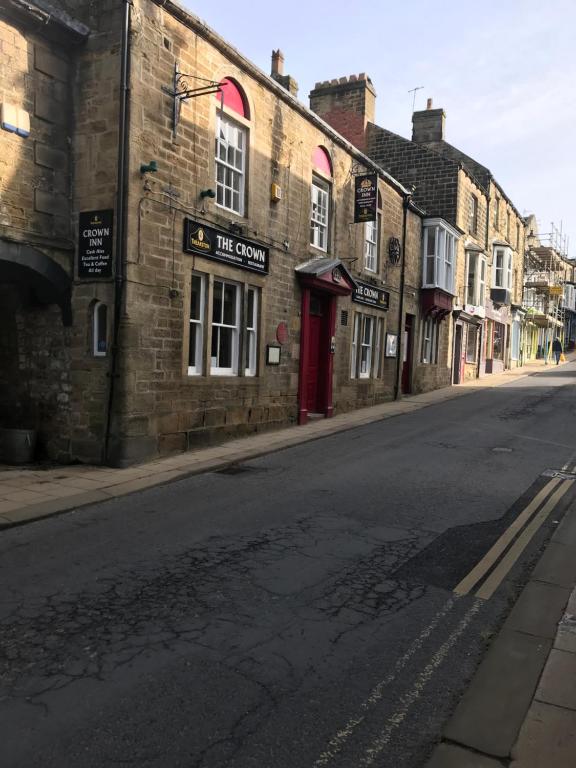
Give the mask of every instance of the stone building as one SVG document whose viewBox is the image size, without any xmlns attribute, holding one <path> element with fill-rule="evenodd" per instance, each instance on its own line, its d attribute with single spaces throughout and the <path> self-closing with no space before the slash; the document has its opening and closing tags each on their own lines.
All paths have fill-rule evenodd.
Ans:
<svg viewBox="0 0 576 768">
<path fill-rule="evenodd" d="M 2 71 L 0 282 L 2 320 L 7 330 L 0 345 L 1 424 L 37 428 L 43 454 L 64 461 L 104 461 L 120 466 L 212 441 L 377 403 L 403 393 L 449 383 L 450 363 L 445 339 L 434 328 L 451 307 L 441 303 L 442 286 L 434 286 L 422 300 L 422 225 L 442 234 L 446 257 L 442 280 L 453 283 L 459 228 L 438 212 L 426 218 L 406 187 L 296 99 L 296 81 L 284 74 L 282 54 L 274 52 L 271 76 L 262 72 L 198 19 L 170 0 L 124 2 L 77 0 L 34 0 L 4 4 L 0 12 L 0 32 L 4 52 Z M 362 222 L 363 198 L 374 200 L 375 214 Z M 369 101 L 370 81 L 360 74 L 355 80 Z"/>
<path fill-rule="evenodd" d="M 311 107 L 339 131 L 364 149 L 367 154 L 412 190 L 415 202 L 426 211 L 423 227 L 424 269 L 421 295 L 422 337 L 426 335 L 424 328 L 437 339 L 439 360 L 444 370 L 450 371 L 453 383 L 519 365 L 524 244 L 524 220 L 489 170 L 445 141 L 445 112 L 441 109 L 433 109 L 429 99 L 427 109 L 413 113 L 413 139 L 408 140 L 375 124 L 373 102 L 359 99 L 356 84 L 344 80 L 318 83 L 310 95 Z M 451 241 L 457 253 L 452 285 L 447 284 L 437 264 L 446 258 L 446 243 Z"/>
</svg>

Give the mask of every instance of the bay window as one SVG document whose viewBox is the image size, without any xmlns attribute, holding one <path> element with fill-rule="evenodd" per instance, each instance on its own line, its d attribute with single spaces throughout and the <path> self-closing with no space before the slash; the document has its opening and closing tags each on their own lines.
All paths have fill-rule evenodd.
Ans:
<svg viewBox="0 0 576 768">
<path fill-rule="evenodd" d="M 454 284 L 456 249 L 456 245 L 459 234 L 440 219 L 434 219 L 425 221 L 423 235 L 423 250 L 424 254 L 423 273 L 423 288 L 439 288 L 454 295 Z"/>
</svg>

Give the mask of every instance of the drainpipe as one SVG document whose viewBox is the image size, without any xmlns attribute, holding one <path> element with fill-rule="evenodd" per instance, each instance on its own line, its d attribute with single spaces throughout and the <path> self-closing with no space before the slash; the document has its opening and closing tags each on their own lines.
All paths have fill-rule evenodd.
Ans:
<svg viewBox="0 0 576 768">
<path fill-rule="evenodd" d="M 104 452 L 104 462 L 110 463 L 110 442 L 116 379 L 118 378 L 118 352 L 119 332 L 122 309 L 125 280 L 126 235 L 126 206 L 127 190 L 126 186 L 129 132 L 128 128 L 129 88 L 129 40 L 131 0 L 123 0 L 123 12 L 121 36 L 121 60 L 119 122 L 119 143 L 117 175 L 115 259 L 114 308 L 108 395 Z"/>
<path fill-rule="evenodd" d="M 401 385 L 400 387 L 402 365 L 401 365 L 403 354 L 403 324 L 404 302 L 404 294 L 406 263 L 406 243 L 407 221 L 407 215 L 412 196 L 411 194 L 405 194 L 403 201 L 403 215 L 402 238 L 402 262 L 400 284 L 400 292 L 398 322 L 398 335 L 396 365 L 396 372 L 394 392 L 394 400 L 398 400 L 401 392 Z"/>
</svg>

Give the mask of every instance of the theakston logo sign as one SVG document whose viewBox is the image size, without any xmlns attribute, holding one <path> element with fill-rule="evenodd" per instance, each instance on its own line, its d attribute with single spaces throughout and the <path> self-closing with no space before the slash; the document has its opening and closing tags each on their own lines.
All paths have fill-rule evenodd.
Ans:
<svg viewBox="0 0 576 768">
<path fill-rule="evenodd" d="M 184 221 L 184 237 L 183 250 L 187 253 L 197 254 L 244 269 L 262 274 L 268 274 L 269 268 L 269 249 L 260 244 L 208 226 L 187 218 Z"/>
</svg>

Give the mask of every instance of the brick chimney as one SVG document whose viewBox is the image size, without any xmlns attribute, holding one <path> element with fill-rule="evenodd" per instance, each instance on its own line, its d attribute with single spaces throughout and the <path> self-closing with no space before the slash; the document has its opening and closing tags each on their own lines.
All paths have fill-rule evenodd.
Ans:
<svg viewBox="0 0 576 768">
<path fill-rule="evenodd" d="M 294 78 L 288 75 L 284 75 L 284 56 L 280 49 L 272 51 L 271 77 L 275 80 L 287 90 L 296 98 L 298 91 L 298 85 Z"/>
<path fill-rule="evenodd" d="M 432 109 L 432 98 L 427 99 L 427 106 L 426 110 L 417 111 L 413 113 L 412 120 L 413 126 L 412 141 L 421 144 L 443 141 L 446 115 L 442 109 Z"/>
<path fill-rule="evenodd" d="M 370 78 L 364 73 L 317 83 L 309 95 L 311 109 L 355 146 L 362 150 L 366 150 L 366 129 L 369 122 L 374 123 L 376 93 Z"/>
</svg>

